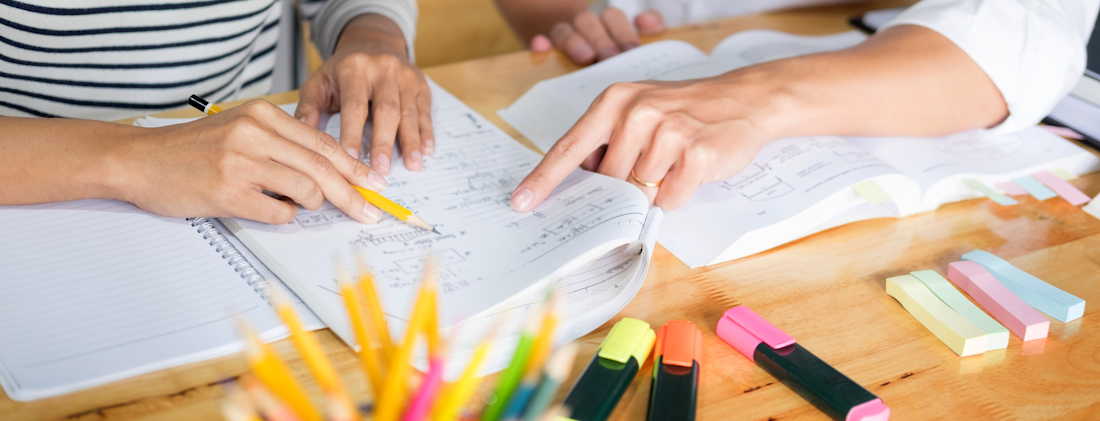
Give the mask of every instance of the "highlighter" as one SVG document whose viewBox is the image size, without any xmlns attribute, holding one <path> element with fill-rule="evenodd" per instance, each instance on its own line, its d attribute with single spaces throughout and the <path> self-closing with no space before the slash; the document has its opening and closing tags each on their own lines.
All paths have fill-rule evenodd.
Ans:
<svg viewBox="0 0 1100 421">
<path fill-rule="evenodd" d="M 877 397 L 796 343 L 795 339 L 773 325 L 744 305 L 728 309 L 717 325 L 717 336 L 776 378 L 833 419 L 849 421 L 884 421 L 889 419 L 890 409 Z"/>
<path fill-rule="evenodd" d="M 655 341 L 656 335 L 646 322 L 630 318 L 624 318 L 615 324 L 608 335 L 601 344 L 600 349 L 582 373 L 565 398 L 563 405 L 571 411 L 569 419 L 576 421 L 605 421 L 610 415 L 642 365 L 646 361 Z"/>
<path fill-rule="evenodd" d="M 695 419 L 698 386 L 702 357 L 702 338 L 701 333 L 692 322 L 674 320 L 659 329 L 654 350 L 654 366 L 647 421 L 691 421 Z"/>
</svg>

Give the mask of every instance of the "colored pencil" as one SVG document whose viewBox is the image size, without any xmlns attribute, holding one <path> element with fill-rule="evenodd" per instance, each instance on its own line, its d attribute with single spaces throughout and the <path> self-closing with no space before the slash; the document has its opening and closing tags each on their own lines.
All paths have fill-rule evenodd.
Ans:
<svg viewBox="0 0 1100 421">
<path fill-rule="evenodd" d="M 357 355 L 362 369 L 371 387 L 372 392 L 377 396 L 382 388 L 384 375 L 367 331 L 366 326 L 359 307 L 355 285 L 348 278 L 347 274 L 338 266 L 338 280 L 344 302 L 353 331 L 360 348 Z"/>
<path fill-rule="evenodd" d="M 292 307 L 281 295 L 276 293 L 272 295 L 276 312 L 290 331 L 290 337 L 296 349 L 310 371 L 327 396 L 337 399 L 351 411 L 355 411 L 355 407 L 335 369 L 323 350 L 319 342 L 313 334 L 303 328 Z"/>
<path fill-rule="evenodd" d="M 570 343 L 561 347 L 548 362 L 538 386 L 532 396 L 522 417 L 522 421 L 537 421 L 545 414 L 557 392 L 570 373 L 578 350 L 576 343 Z"/>
<path fill-rule="evenodd" d="M 499 376 L 497 386 L 494 390 L 495 400 L 490 403 L 482 414 L 481 421 L 498 421 L 503 414 L 522 377 L 525 373 L 535 340 L 536 328 L 540 320 L 539 313 L 536 309 L 526 320 L 515 351 L 509 366 Z"/>
<path fill-rule="evenodd" d="M 373 279 L 368 266 L 366 264 L 361 251 L 355 252 L 359 274 L 359 280 L 360 288 L 364 295 L 369 310 L 373 328 L 375 329 L 381 345 L 383 353 L 383 363 L 392 359 L 394 352 L 394 346 L 388 329 L 383 310 Z"/>
<path fill-rule="evenodd" d="M 293 409 L 296 414 L 305 421 L 322 421 L 322 416 L 309 400 L 304 391 L 281 358 L 266 344 L 261 343 L 253 330 L 242 321 L 238 320 L 238 328 L 245 340 L 246 347 L 245 354 L 246 360 L 252 372 L 275 395 Z"/>
<path fill-rule="evenodd" d="M 405 387 L 410 368 L 409 362 L 415 345 L 417 341 L 417 333 L 423 328 L 432 312 L 428 305 L 434 302 L 436 293 L 434 265 L 429 263 L 423 279 L 402 345 L 396 351 L 391 361 L 389 373 L 382 390 L 374 416 L 374 421 L 396 421 L 404 408 L 401 403 L 405 401 Z"/>
<path fill-rule="evenodd" d="M 432 413 L 432 421 L 452 421 L 458 418 L 460 410 L 469 402 L 481 380 L 477 373 L 487 356 L 495 336 L 496 324 L 493 324 L 493 328 L 486 335 L 474 353 L 459 379 L 454 383 L 446 388 L 441 397 L 440 402 Z"/>
</svg>

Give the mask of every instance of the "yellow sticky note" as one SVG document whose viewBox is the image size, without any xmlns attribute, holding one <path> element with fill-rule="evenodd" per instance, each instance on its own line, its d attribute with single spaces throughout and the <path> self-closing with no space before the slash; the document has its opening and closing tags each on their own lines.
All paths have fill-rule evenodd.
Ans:
<svg viewBox="0 0 1100 421">
<path fill-rule="evenodd" d="M 853 186 L 853 190 L 868 201 L 871 205 L 878 205 L 887 201 L 891 200 L 891 196 L 872 180 L 867 180 Z"/>
<path fill-rule="evenodd" d="M 1078 178 L 1078 176 L 1064 169 L 1060 168 L 1056 168 L 1049 171 L 1064 180 L 1072 180 Z"/>
<path fill-rule="evenodd" d="M 900 302 L 904 308 L 952 350 L 961 356 L 977 355 L 987 351 L 988 334 L 949 307 L 916 278 L 911 275 L 903 275 L 886 279 L 886 292 Z"/>
</svg>

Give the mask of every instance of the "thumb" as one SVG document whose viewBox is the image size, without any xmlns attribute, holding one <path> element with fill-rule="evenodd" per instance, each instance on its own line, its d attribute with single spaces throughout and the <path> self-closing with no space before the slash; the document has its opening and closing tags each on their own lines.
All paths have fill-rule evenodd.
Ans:
<svg viewBox="0 0 1100 421">
<path fill-rule="evenodd" d="M 665 31 L 665 24 L 662 16 L 660 12 L 653 10 L 646 10 L 639 14 L 635 18 L 635 24 L 637 27 L 640 34 L 647 35 L 653 35 Z"/>
</svg>

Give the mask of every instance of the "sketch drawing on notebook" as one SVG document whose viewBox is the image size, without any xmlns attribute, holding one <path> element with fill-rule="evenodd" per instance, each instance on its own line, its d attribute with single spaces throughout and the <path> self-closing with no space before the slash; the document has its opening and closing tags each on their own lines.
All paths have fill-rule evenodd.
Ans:
<svg viewBox="0 0 1100 421">
<path fill-rule="evenodd" d="M 1043 169 L 1061 168 L 1076 174 L 1096 171 L 1100 164 L 1094 155 L 1067 141 L 1035 128 L 1014 134 L 995 136 L 979 130 L 937 138 L 846 138 L 835 136 L 818 136 L 777 140 L 765 145 L 750 166 L 731 178 L 702 186 L 683 207 L 666 213 L 657 241 L 690 267 L 709 266 L 758 253 L 829 228 L 865 219 L 904 216 L 932 210 L 945 203 L 982 196 L 960 180 L 971 177 L 989 186 Z M 664 40 L 636 48 L 600 63 L 560 77 L 539 82 L 499 115 L 545 152 L 581 117 L 595 97 L 613 83 L 651 79 L 678 80 L 711 76 L 756 63 L 805 54 L 842 49 L 862 42 L 867 36 L 855 31 L 819 37 L 806 37 L 765 30 L 749 30 L 725 38 L 707 55 L 688 43 Z M 893 199 L 873 206 L 852 188 L 867 181 L 877 184 Z"/>
<path fill-rule="evenodd" d="M 228 354 L 243 349 L 230 316 L 239 314 L 251 319 L 266 341 L 284 337 L 287 331 L 263 297 L 271 288 L 293 297 L 249 252 L 233 240 L 216 221 L 163 217 L 146 212 L 129 203 L 111 200 L 82 200 L 38 205 L 0 207 L 0 265 L 5 272 L 0 284 L 0 365 L 0 383 L 11 400 L 25 401 L 50 397 L 165 368 Z M 323 327 L 315 316 L 294 297 L 296 309 L 309 329 Z"/>
</svg>

